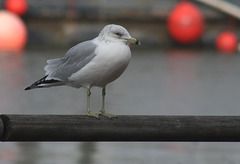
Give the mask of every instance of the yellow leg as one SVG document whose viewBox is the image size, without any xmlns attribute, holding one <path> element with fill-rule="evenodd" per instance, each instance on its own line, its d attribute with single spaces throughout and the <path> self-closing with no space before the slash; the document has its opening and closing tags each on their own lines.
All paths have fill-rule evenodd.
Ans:
<svg viewBox="0 0 240 164">
<path fill-rule="evenodd" d="M 98 114 L 95 114 L 90 111 L 90 100 L 91 92 L 89 87 L 87 90 L 87 116 L 98 118 L 99 118 Z"/>
<path fill-rule="evenodd" d="M 118 117 L 116 115 L 112 115 L 112 114 L 106 112 L 105 109 L 105 99 L 106 91 L 104 87 L 102 90 L 102 107 L 100 111 L 100 114 L 105 116 L 109 118 L 110 119 L 114 117 Z"/>
</svg>

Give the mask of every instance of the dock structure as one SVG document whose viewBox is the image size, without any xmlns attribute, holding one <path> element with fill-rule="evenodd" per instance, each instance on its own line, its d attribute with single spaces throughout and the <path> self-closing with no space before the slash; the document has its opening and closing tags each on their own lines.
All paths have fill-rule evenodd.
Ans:
<svg viewBox="0 0 240 164">
<path fill-rule="evenodd" d="M 146 116 L 134 115 L 124 116 L 124 115 L 111 119 L 101 116 L 100 119 L 93 118 L 81 115 L 0 115 L 0 137 L 1 141 L 15 141 L 19 142 L 24 141 L 160 141 L 197 142 L 240 142 L 240 116 L 172 116 L 174 115 L 166 116 Z"/>
</svg>

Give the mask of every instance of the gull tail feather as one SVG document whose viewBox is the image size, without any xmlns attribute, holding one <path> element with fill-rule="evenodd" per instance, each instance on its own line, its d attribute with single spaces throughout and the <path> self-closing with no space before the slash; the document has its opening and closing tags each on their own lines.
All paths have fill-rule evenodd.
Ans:
<svg viewBox="0 0 240 164">
<path fill-rule="evenodd" d="M 35 82 L 31 85 L 26 88 L 25 89 L 25 90 L 29 90 L 37 88 L 43 88 L 48 87 L 61 85 L 63 82 L 55 79 L 47 79 L 48 75 L 45 76 L 39 80 Z"/>
</svg>

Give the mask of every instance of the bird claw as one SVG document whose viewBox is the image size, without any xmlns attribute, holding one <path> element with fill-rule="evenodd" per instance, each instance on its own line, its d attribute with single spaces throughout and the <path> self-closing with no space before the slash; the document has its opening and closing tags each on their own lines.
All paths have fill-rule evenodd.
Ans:
<svg viewBox="0 0 240 164">
<path fill-rule="evenodd" d="M 109 119 L 111 119 L 118 116 L 111 114 L 104 111 L 100 111 L 100 114 L 108 118 Z"/>
<path fill-rule="evenodd" d="M 92 117 L 99 119 L 99 115 L 91 112 L 87 112 L 87 116 Z"/>
</svg>

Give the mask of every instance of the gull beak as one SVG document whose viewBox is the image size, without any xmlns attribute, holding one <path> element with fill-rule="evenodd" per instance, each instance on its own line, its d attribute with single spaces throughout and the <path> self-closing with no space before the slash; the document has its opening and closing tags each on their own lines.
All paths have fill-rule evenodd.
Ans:
<svg viewBox="0 0 240 164">
<path fill-rule="evenodd" d="M 141 45 L 141 42 L 134 38 L 123 38 L 126 40 L 130 43 L 136 44 L 137 45 Z"/>
</svg>

